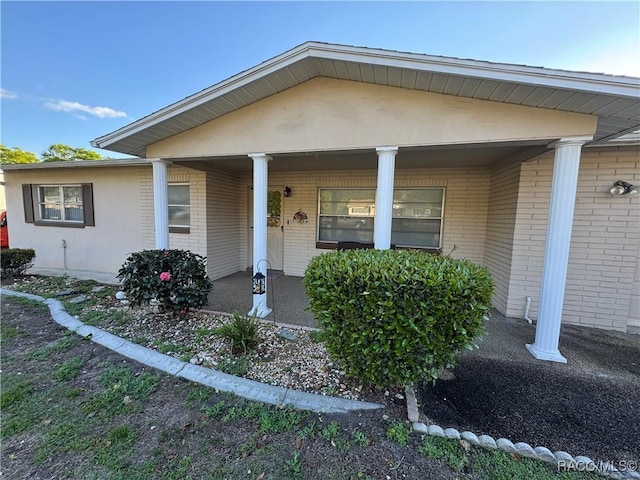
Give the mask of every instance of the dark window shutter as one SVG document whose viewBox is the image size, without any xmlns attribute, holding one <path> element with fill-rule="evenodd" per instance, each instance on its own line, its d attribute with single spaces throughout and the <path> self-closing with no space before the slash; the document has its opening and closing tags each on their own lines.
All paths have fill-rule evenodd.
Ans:
<svg viewBox="0 0 640 480">
<path fill-rule="evenodd" d="M 33 203 L 32 184 L 22 184 L 23 201 L 24 211 L 25 223 L 34 223 L 34 208 Z"/>
<path fill-rule="evenodd" d="M 94 213 L 93 199 L 92 184 L 82 184 L 83 203 L 84 213 L 84 222 L 85 226 L 95 226 Z"/>
</svg>

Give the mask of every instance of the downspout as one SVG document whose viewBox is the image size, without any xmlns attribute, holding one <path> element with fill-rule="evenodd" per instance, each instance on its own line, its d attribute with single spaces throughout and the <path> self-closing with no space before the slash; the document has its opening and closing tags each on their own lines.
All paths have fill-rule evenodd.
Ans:
<svg viewBox="0 0 640 480">
<path fill-rule="evenodd" d="M 64 270 L 67 270 L 67 259 L 66 250 L 67 246 L 66 241 L 65 239 L 62 239 L 61 246 L 63 249 L 63 264 Z"/>
<path fill-rule="evenodd" d="M 529 312 L 532 299 L 530 296 L 526 296 L 525 298 L 526 302 L 525 307 L 524 319 L 530 324 L 532 324 L 532 320 L 533 319 L 529 318 Z"/>
</svg>

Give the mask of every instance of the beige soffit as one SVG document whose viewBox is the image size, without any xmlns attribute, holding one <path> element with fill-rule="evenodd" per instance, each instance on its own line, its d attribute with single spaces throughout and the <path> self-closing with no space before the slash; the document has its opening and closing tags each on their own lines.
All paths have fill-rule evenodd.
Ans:
<svg viewBox="0 0 640 480">
<path fill-rule="evenodd" d="M 144 157 L 146 153 L 146 146 L 190 129 L 316 77 L 325 77 L 391 86 L 498 102 L 594 115 L 598 115 L 598 127 L 594 138 L 595 142 L 605 141 L 637 130 L 640 126 L 640 78 L 628 77 L 489 62 L 315 42 L 307 42 L 106 135 L 91 141 L 93 147 Z"/>
</svg>

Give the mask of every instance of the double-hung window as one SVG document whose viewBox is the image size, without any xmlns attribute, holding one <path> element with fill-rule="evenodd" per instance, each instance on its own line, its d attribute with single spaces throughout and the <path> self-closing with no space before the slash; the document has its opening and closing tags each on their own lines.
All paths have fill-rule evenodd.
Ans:
<svg viewBox="0 0 640 480">
<path fill-rule="evenodd" d="M 375 189 L 369 188 L 356 189 L 334 188 L 323 188 L 319 190 L 318 244 L 328 244 L 344 242 L 372 243 L 375 213 Z M 398 247 L 410 247 L 436 249 L 441 247 L 444 194 L 444 188 L 394 188 L 391 240 L 391 245 Z"/>
<path fill-rule="evenodd" d="M 190 233 L 190 188 L 188 184 L 168 184 L 168 202 L 169 230 L 173 233 Z"/>
<path fill-rule="evenodd" d="M 93 206 L 93 184 L 61 184 L 57 185 L 49 184 L 22 184 L 25 222 L 41 226 L 83 227 L 95 225 Z"/>
</svg>

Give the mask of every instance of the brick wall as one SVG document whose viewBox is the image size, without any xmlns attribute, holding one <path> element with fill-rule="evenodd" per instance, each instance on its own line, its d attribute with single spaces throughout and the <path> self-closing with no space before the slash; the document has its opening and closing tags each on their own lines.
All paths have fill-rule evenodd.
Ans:
<svg viewBox="0 0 640 480">
<path fill-rule="evenodd" d="M 640 152 L 638 148 L 620 147 L 616 150 L 608 149 L 587 148 L 582 151 L 563 314 L 562 322 L 625 331 L 630 314 L 633 283 L 637 266 L 638 244 L 640 240 L 640 196 L 612 196 L 608 191 L 615 180 L 624 180 L 636 184 L 640 183 Z M 531 296 L 533 300 L 530 317 L 537 318 L 553 163 L 552 155 L 522 165 L 522 169 L 515 227 L 511 274 L 511 284 L 506 315 L 521 317 L 524 311 L 524 296 Z"/>
<path fill-rule="evenodd" d="M 443 251 L 448 253 L 456 246 L 453 256 L 468 258 L 478 262 L 483 262 L 491 168 L 440 168 L 438 169 L 397 169 L 395 175 L 395 186 L 400 187 L 445 187 L 445 199 L 443 237 Z M 372 171 L 276 172 L 269 172 L 269 185 L 280 188 L 287 184 L 292 190 L 291 198 L 283 198 L 284 206 L 284 271 L 286 275 L 302 276 L 310 259 L 314 256 L 327 251 L 315 248 L 316 236 L 318 200 L 318 189 L 324 187 L 376 187 L 377 171 Z M 300 209 L 310 217 L 306 224 L 297 224 L 292 221 L 293 215 Z M 242 179 L 246 191 L 251 184 L 251 174 L 245 174 Z M 247 231 L 245 227 L 243 245 L 247 245 Z M 246 211 L 243 224 L 247 225 Z"/>
</svg>

